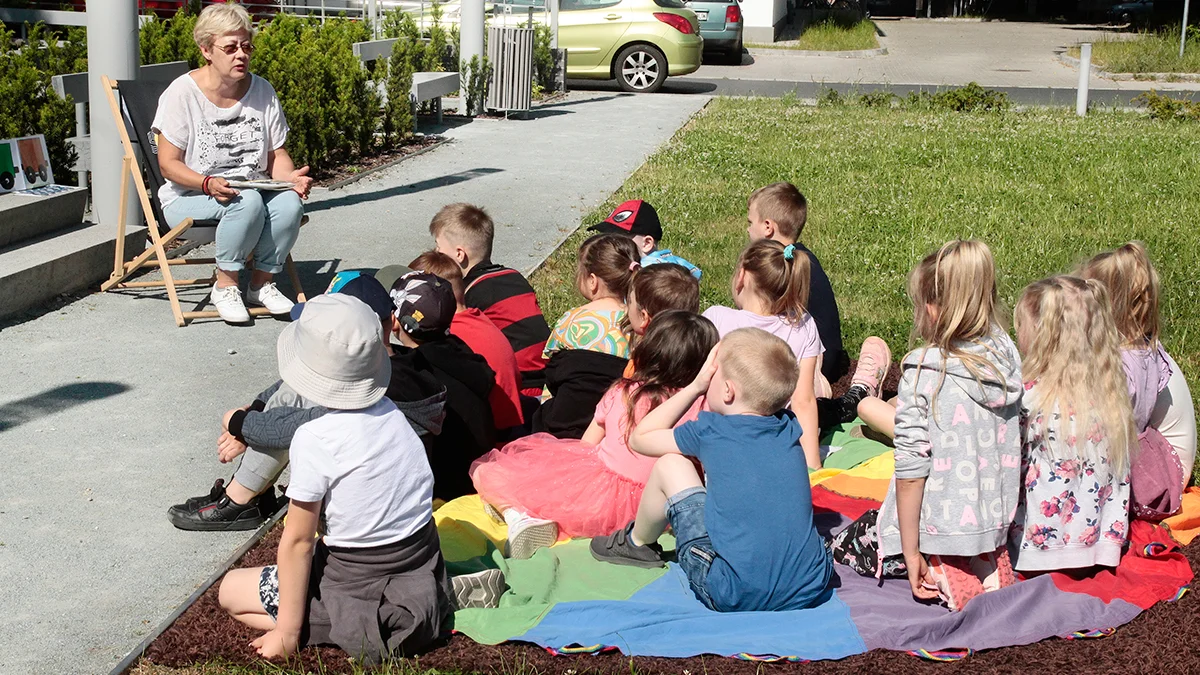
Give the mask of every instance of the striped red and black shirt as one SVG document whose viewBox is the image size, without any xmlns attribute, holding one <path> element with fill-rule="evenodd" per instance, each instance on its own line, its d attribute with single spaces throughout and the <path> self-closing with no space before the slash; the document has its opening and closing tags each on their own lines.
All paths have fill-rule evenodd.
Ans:
<svg viewBox="0 0 1200 675">
<path fill-rule="evenodd" d="M 465 305 L 478 309 L 498 327 L 511 344 L 521 371 L 521 392 L 534 391 L 540 392 L 545 383 L 543 351 L 551 331 L 543 315 L 532 287 L 526 279 L 516 270 L 486 261 L 474 266 L 465 277 Z"/>
</svg>

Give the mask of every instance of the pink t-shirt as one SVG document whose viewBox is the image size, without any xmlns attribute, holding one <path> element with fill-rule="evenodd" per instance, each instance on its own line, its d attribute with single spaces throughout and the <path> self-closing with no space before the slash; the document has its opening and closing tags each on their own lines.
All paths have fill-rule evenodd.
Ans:
<svg viewBox="0 0 1200 675">
<path fill-rule="evenodd" d="M 609 388 L 598 405 L 593 420 L 605 430 L 604 436 L 597 446 L 601 459 L 610 470 L 635 482 L 645 485 L 657 458 L 639 454 L 628 447 L 626 417 L 625 388 L 619 385 Z M 696 419 L 704 401 L 702 397 L 697 399 L 683 416 L 677 425 Z M 635 413 L 635 423 L 640 421 L 650 410 L 650 400 L 646 398 L 639 401 Z"/>
<path fill-rule="evenodd" d="M 703 316 L 713 322 L 721 338 L 734 330 L 742 328 L 758 328 L 781 338 L 790 346 L 798 361 L 805 358 L 816 357 L 825 352 L 815 323 L 809 314 L 805 313 L 799 323 L 792 323 L 779 316 L 763 316 L 748 311 L 721 306 L 712 306 L 703 312 Z"/>
</svg>

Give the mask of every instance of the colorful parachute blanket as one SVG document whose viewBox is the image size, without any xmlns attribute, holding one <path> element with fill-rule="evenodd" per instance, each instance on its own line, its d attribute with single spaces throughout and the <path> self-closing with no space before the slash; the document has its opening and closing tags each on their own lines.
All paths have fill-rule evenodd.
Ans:
<svg viewBox="0 0 1200 675">
<path fill-rule="evenodd" d="M 498 609 L 462 609 L 455 615 L 455 629 L 480 643 L 531 642 L 558 653 L 596 652 L 611 649 L 638 656 L 683 657 L 711 654 L 754 660 L 805 660 L 836 659 L 878 648 L 905 651 L 933 659 L 958 659 L 975 650 L 1032 643 L 1049 637 L 1082 638 L 1106 636 L 1157 602 L 1177 600 L 1186 590 L 1193 572 L 1166 527 L 1136 521 L 1130 528 L 1130 548 L 1116 569 L 1077 579 L 1059 573 L 1043 575 L 976 598 L 960 613 L 913 601 L 906 580 L 874 580 L 837 565 L 838 581 L 834 596 L 823 605 L 806 610 L 782 612 L 717 613 L 704 608 L 691 593 L 685 576 L 676 563 L 655 571 L 611 565 L 592 560 L 586 540 L 570 540 L 542 550 L 528 560 L 509 560 L 500 555 L 506 534 L 504 525 L 487 517 L 477 496 L 451 501 L 436 512 L 443 549 L 453 574 L 497 566 L 505 572 L 508 588 Z M 842 430 L 825 439 L 829 453 L 825 468 L 811 474 L 819 528 L 825 534 L 838 531 L 864 510 L 878 506 L 892 471 L 890 449 L 867 439 L 853 437 Z M 1200 501 L 1191 500 L 1191 514 L 1182 520 L 1190 525 L 1200 519 Z M 664 536 L 665 549 L 674 543 Z"/>
</svg>

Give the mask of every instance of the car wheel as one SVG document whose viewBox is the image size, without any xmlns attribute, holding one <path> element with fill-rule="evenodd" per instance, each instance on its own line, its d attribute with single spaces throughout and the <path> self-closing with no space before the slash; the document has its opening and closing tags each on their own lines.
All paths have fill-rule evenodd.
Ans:
<svg viewBox="0 0 1200 675">
<path fill-rule="evenodd" d="M 743 43 L 740 39 L 735 48 L 731 49 L 726 56 L 727 63 L 730 65 L 741 65 L 742 61 L 743 47 Z"/>
<path fill-rule="evenodd" d="M 657 49 L 648 45 L 640 44 L 627 47 L 620 52 L 616 61 L 616 77 L 622 89 L 630 92 L 651 93 L 660 89 L 667 76 L 667 62 L 665 56 Z"/>
<path fill-rule="evenodd" d="M 24 166 L 24 172 L 27 183 L 34 183 L 37 176 L 36 169 L 31 166 Z"/>
<path fill-rule="evenodd" d="M 1119 19 L 1119 23 L 1123 25 L 1132 26 L 1134 22 L 1131 14 L 1127 12 L 1121 15 Z"/>
<path fill-rule="evenodd" d="M 15 176 L 11 173 L 5 172 L 0 174 L 0 187 L 6 190 L 11 190 L 15 185 Z"/>
<path fill-rule="evenodd" d="M 44 165 L 38 169 L 38 175 L 40 180 L 44 182 L 48 181 L 48 168 Z"/>
</svg>

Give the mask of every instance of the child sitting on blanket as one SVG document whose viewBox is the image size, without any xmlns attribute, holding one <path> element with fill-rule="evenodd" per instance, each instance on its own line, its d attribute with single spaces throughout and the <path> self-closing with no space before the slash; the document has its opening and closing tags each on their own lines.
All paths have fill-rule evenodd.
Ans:
<svg viewBox="0 0 1200 675">
<path fill-rule="evenodd" d="M 668 310 L 681 310 L 699 314 L 699 281 L 682 266 L 672 263 L 659 263 L 640 268 L 633 277 L 626 299 L 627 314 L 634 341 L 645 335 L 652 319 L 659 314 Z"/>
<path fill-rule="evenodd" d="M 219 604 L 237 620 L 266 633 L 251 643 L 265 659 L 286 657 L 306 644 L 336 644 L 357 658 L 374 663 L 396 652 L 418 649 L 438 638 L 452 612 L 452 587 L 447 577 L 432 512 L 433 477 L 421 442 L 402 413 L 385 396 L 391 372 L 379 319 L 363 302 L 340 293 L 309 300 L 300 318 L 283 330 L 278 341 L 279 370 L 283 381 L 305 399 L 330 411 L 298 428 L 291 444 L 290 508 L 279 547 L 277 565 L 229 571 L 219 588 Z M 317 540 L 318 523 L 323 520 L 323 537 Z"/>
<path fill-rule="evenodd" d="M 640 267 L 640 254 L 630 237 L 612 234 L 600 234 L 587 239 L 579 248 L 575 288 L 588 302 L 564 313 L 555 324 L 545 348 L 547 390 L 545 400 L 534 416 L 532 431 L 549 433 L 558 438 L 579 439 L 584 433 L 603 394 L 624 372 L 630 354 L 630 336 L 626 319 L 626 299 L 632 278 Z"/>
<path fill-rule="evenodd" d="M 606 537 L 592 540 L 591 554 L 600 561 L 650 568 L 664 565 L 657 541 L 669 523 L 674 533 L 678 560 L 697 599 L 715 611 L 767 611 L 801 609 L 821 604 L 831 596 L 832 565 L 823 541 L 813 524 L 813 509 L 805 456 L 797 440 L 801 432 L 794 415 L 785 408 L 793 393 L 799 370 L 793 351 L 782 339 L 754 327 L 731 331 L 709 355 L 696 379 L 642 419 L 631 436 L 630 445 L 639 453 L 658 456 L 634 521 Z M 713 412 L 701 412 L 696 420 L 674 427 L 703 395 Z M 702 462 L 708 484 L 702 481 L 692 458 Z"/>
<path fill-rule="evenodd" d="M 909 276 L 908 291 L 914 307 L 913 339 L 924 344 L 904 357 L 896 407 L 880 402 L 894 412 L 895 476 L 879 513 L 869 511 L 833 539 L 833 559 L 867 575 L 908 576 L 913 595 L 920 600 L 940 598 L 955 611 L 976 595 L 1011 584 L 1014 577 L 1005 544 L 1019 496 L 1021 368 L 1019 353 L 1001 324 L 992 254 L 983 242 L 958 240 L 947 243 L 921 261 Z"/>
<path fill-rule="evenodd" d="M 641 253 L 641 266 L 646 267 L 666 263 L 677 264 L 689 272 L 698 282 L 703 274 L 698 267 L 667 249 L 658 249 L 657 245 L 663 240 L 663 229 L 656 210 L 648 201 L 634 199 L 626 201 L 615 208 L 606 220 L 588 229 L 592 231 L 622 235 L 631 238 Z"/>
<path fill-rule="evenodd" d="M 1044 571 L 1118 565 L 1128 532 L 1130 486 L 1129 467 L 1137 436 L 1121 362 L 1118 336 L 1103 283 L 1060 275 L 1034 283 L 1025 289 L 1015 311 L 1016 332 L 1023 356 L 1024 391 L 1022 417 L 1024 487 L 1012 536 L 1015 569 L 1026 571 Z"/>
<path fill-rule="evenodd" d="M 548 434 L 538 434 L 515 441 L 475 461 L 470 471 L 476 489 L 493 514 L 502 516 L 509 526 L 508 541 L 510 558 L 528 558 L 539 548 L 553 543 L 560 532 L 576 538 L 604 535 L 632 520 L 655 460 L 630 450 L 627 439 L 633 426 L 669 396 L 692 381 L 718 337 L 711 322 L 693 313 L 675 310 L 659 313 L 643 340 L 633 349 L 633 373 L 610 387 L 595 410 L 594 417 L 581 440 L 560 440 Z M 683 417 L 693 419 L 700 406 L 697 400 Z"/>
<path fill-rule="evenodd" d="M 785 246 L 793 245 L 796 251 L 807 259 L 811 273 L 810 291 L 807 306 L 819 333 L 825 352 L 820 371 L 831 382 L 837 381 L 848 369 L 848 360 L 843 345 L 839 311 L 832 286 L 818 259 L 800 240 L 807 221 L 807 199 L 792 183 L 777 182 L 755 190 L 748 199 L 747 208 L 748 234 L 751 242 L 765 239 L 777 241 Z"/>
</svg>

